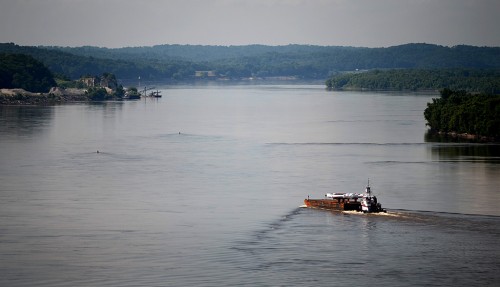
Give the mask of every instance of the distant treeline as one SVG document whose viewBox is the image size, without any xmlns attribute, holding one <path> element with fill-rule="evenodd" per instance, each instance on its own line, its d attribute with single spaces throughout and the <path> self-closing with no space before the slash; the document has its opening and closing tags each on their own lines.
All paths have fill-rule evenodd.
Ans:
<svg viewBox="0 0 500 287">
<path fill-rule="evenodd" d="M 332 77 L 326 81 L 327 87 L 331 89 L 358 89 L 381 90 L 437 90 L 445 88 L 456 90 L 464 90 L 472 92 L 481 92 L 497 94 L 500 93 L 500 69 L 469 69 L 458 68 L 454 69 L 405 69 L 383 70 L 374 70 L 370 71 L 338 74 Z"/>
<path fill-rule="evenodd" d="M 441 90 L 441 98 L 433 99 L 432 103 L 428 103 L 427 107 L 424 113 L 427 124 L 432 130 L 440 132 L 448 133 L 452 132 L 460 134 L 465 134 L 489 137 L 499 139 L 500 137 L 500 95 L 480 94 L 471 94 L 464 91 L 456 91 L 448 89 Z"/>
<path fill-rule="evenodd" d="M 114 49 L 91 47 L 42 47 L 20 46 L 10 43 L 0 44 L 0 53 L 20 53 L 30 55 L 43 63 L 56 74 L 61 74 L 74 79 L 86 74 L 96 75 L 108 72 L 115 74 L 119 79 L 136 79 L 140 76 L 143 80 L 187 80 L 195 78 L 195 71 L 212 71 L 213 78 L 237 79 L 252 77 L 262 78 L 290 76 L 301 79 L 325 79 L 340 72 L 346 71 L 380 69 L 434 69 L 455 68 L 478 69 L 500 69 L 500 47 L 487 47 L 461 46 L 449 47 L 427 44 L 409 44 L 384 48 L 368 48 L 300 45 L 274 46 L 255 45 L 241 46 L 162 45 L 150 47 L 131 47 Z"/>
<path fill-rule="evenodd" d="M 33 92 L 48 92 L 52 86 L 56 86 L 56 83 L 50 70 L 41 62 L 28 55 L 20 54 L 2 54 L 0 56 L 0 88 L 21 88 Z"/>
</svg>

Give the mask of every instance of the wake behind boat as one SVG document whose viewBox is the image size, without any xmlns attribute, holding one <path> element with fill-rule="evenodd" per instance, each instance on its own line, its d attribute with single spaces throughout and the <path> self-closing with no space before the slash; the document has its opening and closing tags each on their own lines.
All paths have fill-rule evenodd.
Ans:
<svg viewBox="0 0 500 287">
<path fill-rule="evenodd" d="M 355 193 L 327 193 L 324 199 L 309 199 L 309 195 L 304 201 L 306 207 L 313 208 L 325 209 L 343 211 L 357 211 L 365 213 L 371 213 L 386 212 L 378 201 L 376 196 L 372 195 L 371 188 L 368 180 L 368 184 L 366 187 L 365 192 L 361 194 Z"/>
</svg>

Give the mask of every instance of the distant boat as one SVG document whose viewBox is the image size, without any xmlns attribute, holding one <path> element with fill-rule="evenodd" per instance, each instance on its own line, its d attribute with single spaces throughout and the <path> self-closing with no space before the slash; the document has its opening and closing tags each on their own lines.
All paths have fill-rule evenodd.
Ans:
<svg viewBox="0 0 500 287">
<path fill-rule="evenodd" d="M 149 87 L 151 88 L 144 87 L 144 89 L 140 91 L 141 95 L 145 97 L 149 97 L 160 98 L 162 97 L 161 92 L 158 90 L 154 91 L 153 89 L 156 89 L 153 87 Z M 147 93 L 147 91 L 150 91 L 151 89 L 151 92 Z"/>
<path fill-rule="evenodd" d="M 135 91 L 127 91 L 125 94 L 124 99 L 129 100 L 134 100 L 139 99 L 141 98 L 141 94 Z"/>
<path fill-rule="evenodd" d="M 150 92 L 148 96 L 157 98 L 161 98 L 162 96 L 160 91 L 158 90 L 156 91 L 154 91 Z"/>
</svg>

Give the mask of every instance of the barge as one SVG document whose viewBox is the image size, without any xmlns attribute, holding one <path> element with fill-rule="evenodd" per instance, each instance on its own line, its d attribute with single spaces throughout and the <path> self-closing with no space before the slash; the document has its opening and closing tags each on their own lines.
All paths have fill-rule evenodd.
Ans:
<svg viewBox="0 0 500 287">
<path fill-rule="evenodd" d="M 365 192 L 361 194 L 355 193 L 327 193 L 324 199 L 310 199 L 309 196 L 304 201 L 305 206 L 309 208 L 315 208 L 331 210 L 344 211 L 357 211 L 365 213 L 371 213 L 386 212 L 386 210 L 382 208 L 381 204 L 377 201 L 377 197 L 372 194 L 371 188 L 368 180 L 368 184 L 365 189 Z"/>
</svg>

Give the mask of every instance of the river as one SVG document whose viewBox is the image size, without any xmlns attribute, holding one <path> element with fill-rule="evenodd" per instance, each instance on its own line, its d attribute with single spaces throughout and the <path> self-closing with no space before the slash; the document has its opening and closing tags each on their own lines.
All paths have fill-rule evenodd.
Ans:
<svg viewBox="0 0 500 287">
<path fill-rule="evenodd" d="M 332 92 L 319 85 L 202 85 L 198 86 L 160 86 L 163 98 L 89 104 L 82 103 L 33 107 L 0 106 L 0 286 L 400 286 L 500 286 L 500 208 L 500 146 L 493 144 L 434 142 L 427 140 L 423 110 L 436 94 L 396 92 Z M 383 216 L 333 212 L 300 208 L 307 196 L 318 198 L 329 192 L 362 192 L 369 178 L 374 193 L 389 212 Z"/>
</svg>

